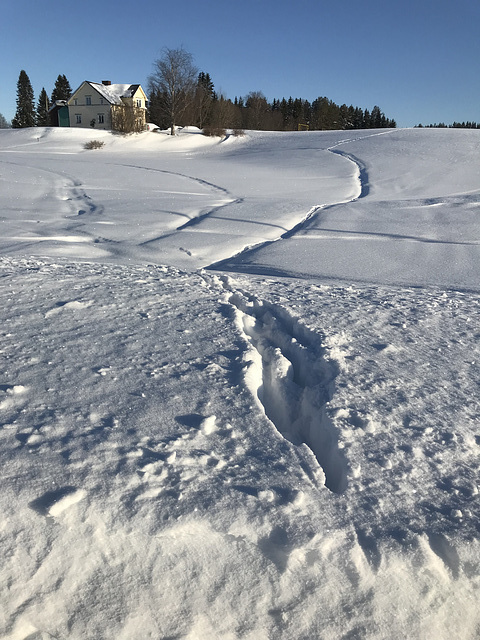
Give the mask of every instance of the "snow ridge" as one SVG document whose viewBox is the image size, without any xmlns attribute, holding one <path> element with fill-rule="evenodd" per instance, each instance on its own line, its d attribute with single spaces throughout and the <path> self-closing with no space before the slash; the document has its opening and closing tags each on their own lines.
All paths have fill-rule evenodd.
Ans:
<svg viewBox="0 0 480 640">
<path fill-rule="evenodd" d="M 338 447 L 337 436 L 334 425 L 327 414 L 326 405 L 333 396 L 335 378 L 338 372 L 335 362 L 326 358 L 321 336 L 305 327 L 284 308 L 231 289 L 228 284 L 228 278 L 223 278 L 224 286 L 231 294 L 227 300 L 234 308 L 237 324 L 251 348 L 247 356 L 249 363 L 246 376 L 246 381 L 252 392 L 257 398 L 266 415 L 282 435 L 294 445 L 308 445 L 325 473 L 325 486 L 335 493 L 341 493 L 347 488 L 347 465 Z"/>
</svg>

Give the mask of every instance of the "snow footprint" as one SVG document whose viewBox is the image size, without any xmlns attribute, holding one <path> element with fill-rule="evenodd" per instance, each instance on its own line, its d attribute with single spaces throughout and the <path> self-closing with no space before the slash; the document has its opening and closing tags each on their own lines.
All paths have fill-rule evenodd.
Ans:
<svg viewBox="0 0 480 640">
<path fill-rule="evenodd" d="M 29 506 L 36 512 L 49 518 L 54 518 L 58 516 L 64 511 L 81 500 L 86 496 L 86 491 L 72 486 L 67 486 L 47 492 L 30 503 Z"/>
<path fill-rule="evenodd" d="M 58 314 L 65 310 L 79 310 L 87 308 L 93 305 L 93 301 L 81 301 L 76 300 L 64 302 L 62 301 L 57 303 L 56 306 L 45 313 L 45 318 L 47 318 Z"/>
<path fill-rule="evenodd" d="M 334 380 L 337 374 L 337 369 L 334 363 L 325 358 L 321 337 L 303 326 L 283 308 L 245 295 L 237 291 L 232 291 L 229 300 L 234 309 L 238 327 L 251 347 L 247 356 L 250 362 L 245 376 L 246 382 L 268 417 L 280 433 L 295 445 L 306 444 L 315 455 L 326 476 L 325 484 L 332 492 L 341 493 L 347 488 L 347 464 L 339 449 L 335 428 L 326 411 L 326 404 L 332 397 Z"/>
</svg>

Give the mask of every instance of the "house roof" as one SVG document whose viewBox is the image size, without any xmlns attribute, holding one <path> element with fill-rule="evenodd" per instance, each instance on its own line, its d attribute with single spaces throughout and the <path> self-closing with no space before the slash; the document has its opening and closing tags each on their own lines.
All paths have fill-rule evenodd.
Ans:
<svg viewBox="0 0 480 640">
<path fill-rule="evenodd" d="M 68 104 L 67 100 L 57 100 L 51 104 L 48 110 L 49 112 L 60 108 L 65 106 Z"/>
<path fill-rule="evenodd" d="M 109 102 L 112 104 L 121 104 L 122 102 L 121 98 L 126 97 L 130 98 L 134 95 L 140 86 L 139 84 L 115 84 L 105 85 L 100 83 L 86 82 Z"/>
<path fill-rule="evenodd" d="M 96 91 L 110 104 L 122 104 L 122 98 L 130 98 L 134 96 L 137 91 L 142 86 L 139 84 L 105 84 L 86 81 L 72 94 L 72 98 L 78 92 L 80 88 L 86 84 L 92 87 Z"/>
</svg>

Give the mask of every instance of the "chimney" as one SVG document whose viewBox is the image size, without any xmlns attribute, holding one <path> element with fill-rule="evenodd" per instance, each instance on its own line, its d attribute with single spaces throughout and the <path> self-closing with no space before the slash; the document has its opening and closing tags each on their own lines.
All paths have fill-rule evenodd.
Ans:
<svg viewBox="0 0 480 640">
<path fill-rule="evenodd" d="M 102 83 L 102 85 L 109 86 L 111 85 L 111 81 L 109 80 L 103 80 Z"/>
</svg>

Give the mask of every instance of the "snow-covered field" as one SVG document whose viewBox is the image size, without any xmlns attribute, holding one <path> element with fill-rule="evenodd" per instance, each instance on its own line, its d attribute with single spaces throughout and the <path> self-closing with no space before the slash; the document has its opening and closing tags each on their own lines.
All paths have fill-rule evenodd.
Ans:
<svg viewBox="0 0 480 640">
<path fill-rule="evenodd" d="M 152 132 L 127 138 L 83 129 L 0 130 L 0 351 L 2 362 L 0 383 L 1 491 L 0 637 L 10 640 L 80 639 L 233 640 L 477 639 L 480 635 L 479 387 L 480 215 L 480 131 L 454 130 L 253 133 L 219 142 L 190 129 L 175 138 Z M 105 141 L 103 149 L 86 151 L 82 144 L 93 138 Z"/>
</svg>

